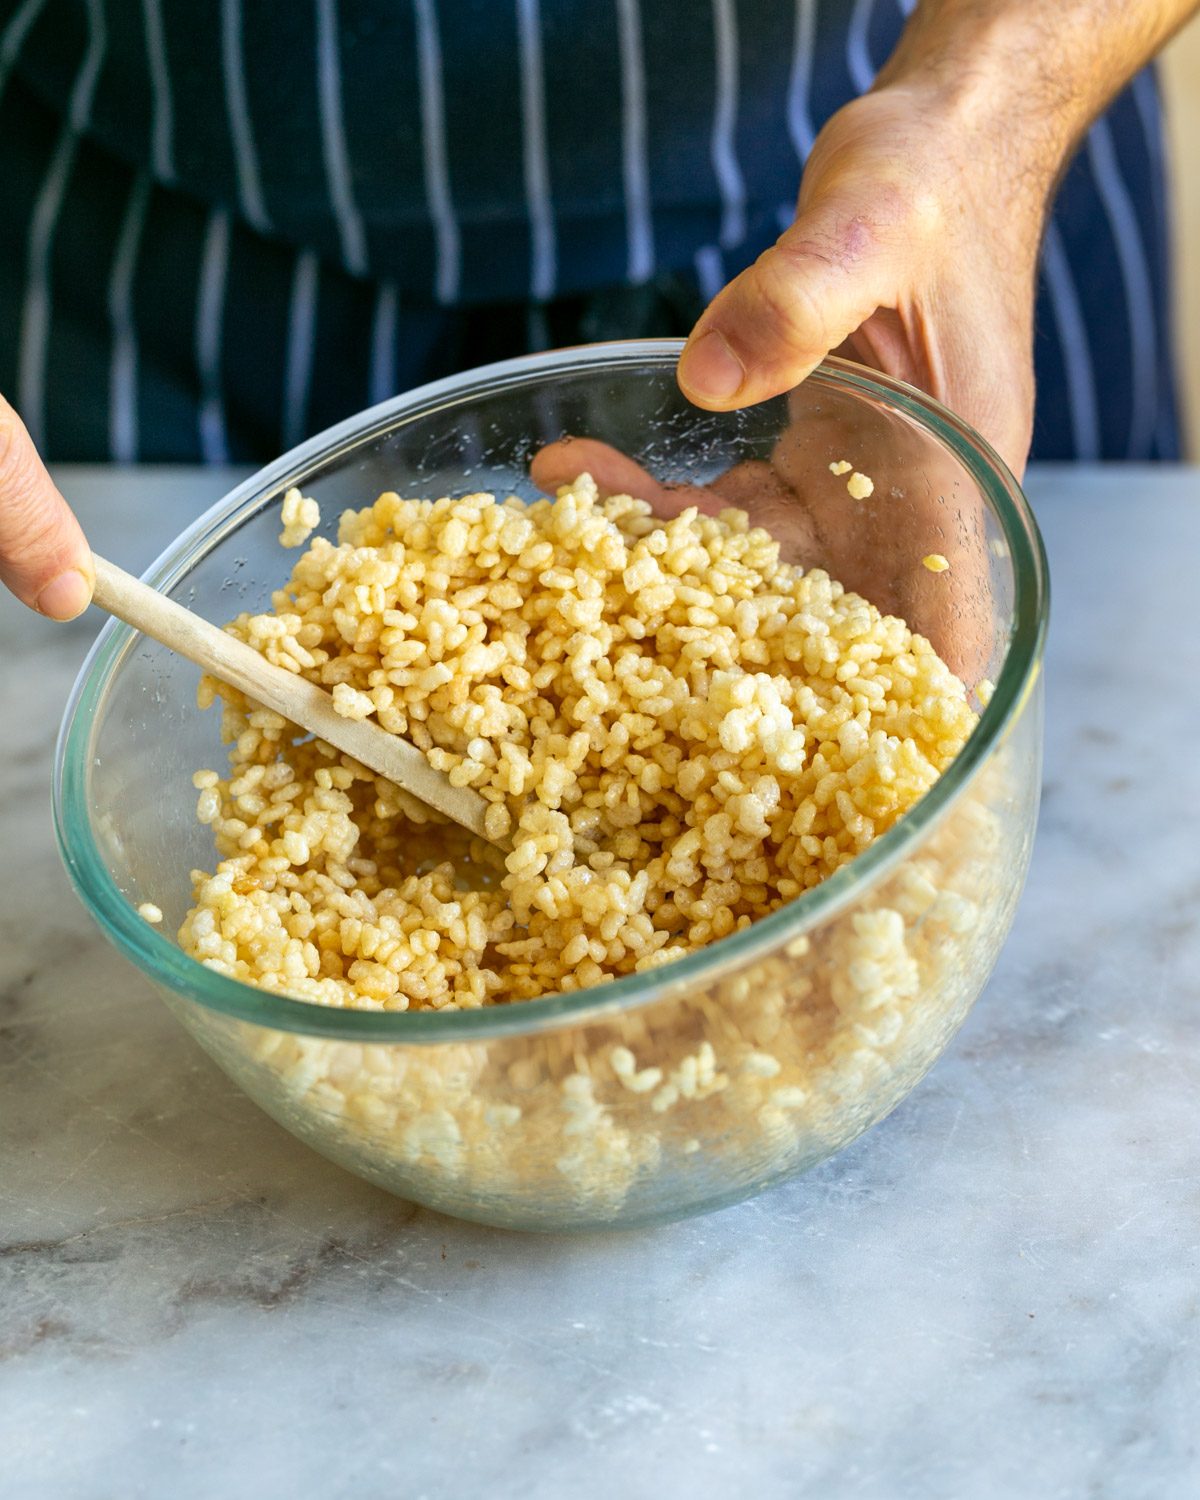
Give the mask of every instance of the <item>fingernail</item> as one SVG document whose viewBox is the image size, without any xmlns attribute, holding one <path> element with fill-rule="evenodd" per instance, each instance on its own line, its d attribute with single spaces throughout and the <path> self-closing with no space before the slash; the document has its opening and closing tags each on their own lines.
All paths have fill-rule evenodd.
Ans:
<svg viewBox="0 0 1200 1500">
<path fill-rule="evenodd" d="M 679 380 L 685 391 L 703 400 L 716 403 L 730 400 L 737 394 L 745 377 L 745 369 L 724 337 L 717 329 L 711 329 L 686 348 L 680 361 Z"/>
<path fill-rule="evenodd" d="M 39 612 L 50 619 L 62 622 L 74 619 L 84 611 L 90 602 L 92 592 L 90 583 L 80 571 L 72 569 L 60 574 L 44 587 L 37 597 L 36 607 Z"/>
</svg>

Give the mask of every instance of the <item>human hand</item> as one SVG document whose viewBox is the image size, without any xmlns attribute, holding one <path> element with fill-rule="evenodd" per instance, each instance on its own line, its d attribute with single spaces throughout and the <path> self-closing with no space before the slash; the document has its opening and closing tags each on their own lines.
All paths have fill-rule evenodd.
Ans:
<svg viewBox="0 0 1200 1500">
<path fill-rule="evenodd" d="M 90 601 L 94 578 L 91 555 L 81 528 L 48 473 L 16 411 L 0 396 L 0 580 L 24 603 L 49 618 L 64 621 L 80 615 Z"/>
<path fill-rule="evenodd" d="M 1038 246 L 1058 159 L 1040 142 L 1022 157 L 1016 123 L 1008 132 L 974 96 L 919 82 L 906 72 L 835 114 L 818 137 L 804 174 L 796 220 L 778 242 L 712 300 L 690 337 L 678 367 L 681 389 L 696 405 L 720 411 L 741 407 L 793 389 L 830 351 L 841 352 L 926 390 L 984 434 L 1018 476 L 1024 468 L 1031 436 L 1033 402 L 1032 319 Z"/>
<path fill-rule="evenodd" d="M 530 461 L 531 479 L 549 495 L 587 471 L 603 495 L 627 493 L 647 502 L 656 516 L 669 520 L 691 505 L 711 516 L 730 506 L 742 510 L 779 543 L 783 558 L 806 569 L 821 567 L 847 588 L 861 594 L 885 614 L 896 615 L 929 640 L 947 665 L 970 687 L 995 671 L 994 653 L 1002 648 L 994 629 L 991 581 L 982 506 L 975 485 L 949 450 L 940 450 L 919 428 L 862 407 L 841 405 L 802 385 L 790 398 L 790 415 L 767 460 L 742 461 L 704 485 L 663 483 L 623 452 L 600 440 L 569 436 L 541 448 Z M 830 473 L 830 459 L 846 455 L 875 480 L 875 493 L 863 502 L 850 497 L 845 476 Z M 921 562 L 931 552 L 945 555 L 951 564 L 945 573 L 931 574 Z"/>
</svg>

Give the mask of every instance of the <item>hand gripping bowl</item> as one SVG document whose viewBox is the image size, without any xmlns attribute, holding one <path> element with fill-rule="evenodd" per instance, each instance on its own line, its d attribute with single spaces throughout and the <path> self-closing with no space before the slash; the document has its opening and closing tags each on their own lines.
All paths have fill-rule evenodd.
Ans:
<svg viewBox="0 0 1200 1500">
<path fill-rule="evenodd" d="M 114 621 L 103 630 L 75 685 L 56 753 L 55 818 L 60 849 L 77 890 L 110 939 L 148 976 L 185 1026 L 239 1086 L 300 1139 L 369 1181 L 453 1215 L 505 1226 L 546 1230 L 643 1225 L 729 1204 L 829 1157 L 890 1111 L 936 1061 L 986 981 L 1010 925 L 1030 855 L 1038 801 L 1041 739 L 1040 661 L 1047 615 L 1046 569 L 1037 530 L 1018 486 L 993 453 L 955 417 L 915 390 L 832 358 L 790 397 L 730 415 L 698 412 L 675 387 L 677 345 L 651 341 L 560 351 L 496 364 L 401 395 L 305 443 L 243 484 L 196 522 L 150 569 L 147 580 L 214 621 L 263 606 L 288 569 L 278 545 L 280 497 L 293 484 L 320 500 L 327 535 L 343 507 L 369 504 L 386 488 L 425 498 L 490 489 L 531 497 L 530 455 L 563 434 L 600 438 L 631 454 L 662 480 L 705 482 L 743 460 L 772 461 L 796 489 L 774 488 L 761 521 L 778 536 L 806 535 L 798 560 L 828 569 L 927 636 L 968 680 L 996 683 L 966 748 L 912 811 L 833 877 L 749 928 L 669 965 L 588 990 L 475 1011 L 391 1013 L 330 1009 L 254 989 L 197 964 L 171 940 L 191 901 L 189 870 L 213 867 L 211 832 L 196 822 L 192 772 L 223 763 L 217 714 L 196 709 L 196 669 Z M 876 481 L 871 502 L 853 501 L 828 466 L 845 458 Z M 135 909 L 149 899 L 165 911 L 163 929 L 149 927 Z M 930 552 L 945 555 L 951 569 L 936 576 L 918 565 Z"/>
</svg>

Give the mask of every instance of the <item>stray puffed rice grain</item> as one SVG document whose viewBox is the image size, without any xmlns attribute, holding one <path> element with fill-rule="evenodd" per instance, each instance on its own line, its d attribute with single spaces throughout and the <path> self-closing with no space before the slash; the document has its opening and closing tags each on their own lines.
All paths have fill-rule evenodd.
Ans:
<svg viewBox="0 0 1200 1500">
<path fill-rule="evenodd" d="M 282 546 L 292 548 L 303 545 L 319 523 L 320 517 L 319 506 L 315 499 L 303 497 L 299 489 L 294 487 L 286 492 L 282 503 L 281 518 L 284 528 L 279 539 Z"/>
</svg>

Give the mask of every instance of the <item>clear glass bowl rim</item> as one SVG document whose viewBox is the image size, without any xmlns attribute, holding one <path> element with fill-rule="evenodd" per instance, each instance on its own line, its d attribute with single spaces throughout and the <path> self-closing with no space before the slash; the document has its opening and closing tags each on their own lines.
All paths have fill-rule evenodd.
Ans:
<svg viewBox="0 0 1200 1500">
<path fill-rule="evenodd" d="M 978 485 L 1001 524 L 1014 571 L 1013 636 L 991 699 L 960 756 L 913 809 L 844 869 L 754 925 L 661 968 L 585 989 L 506 1006 L 439 1012 L 384 1012 L 330 1008 L 255 988 L 206 968 L 145 921 L 116 885 L 97 847 L 85 796 L 94 722 L 109 686 L 138 638 L 135 630 L 113 619 L 103 627 L 78 673 L 57 739 L 53 783 L 55 838 L 72 884 L 108 939 L 150 979 L 206 1008 L 254 1025 L 349 1042 L 432 1044 L 510 1037 L 580 1025 L 690 991 L 814 929 L 886 875 L 957 802 L 1024 707 L 1040 672 L 1049 612 L 1049 579 L 1043 543 L 1031 510 L 1015 478 L 987 442 L 941 404 L 903 382 L 831 356 L 807 380 L 814 386 L 864 395 L 916 421 L 950 449 Z M 636 340 L 549 351 L 484 366 L 402 393 L 308 439 L 250 477 L 202 515 L 167 548 L 142 576 L 151 586 L 168 589 L 259 509 L 278 500 L 285 488 L 397 425 L 486 394 L 537 382 L 549 374 L 673 368 L 683 344 L 676 340 Z"/>
</svg>

